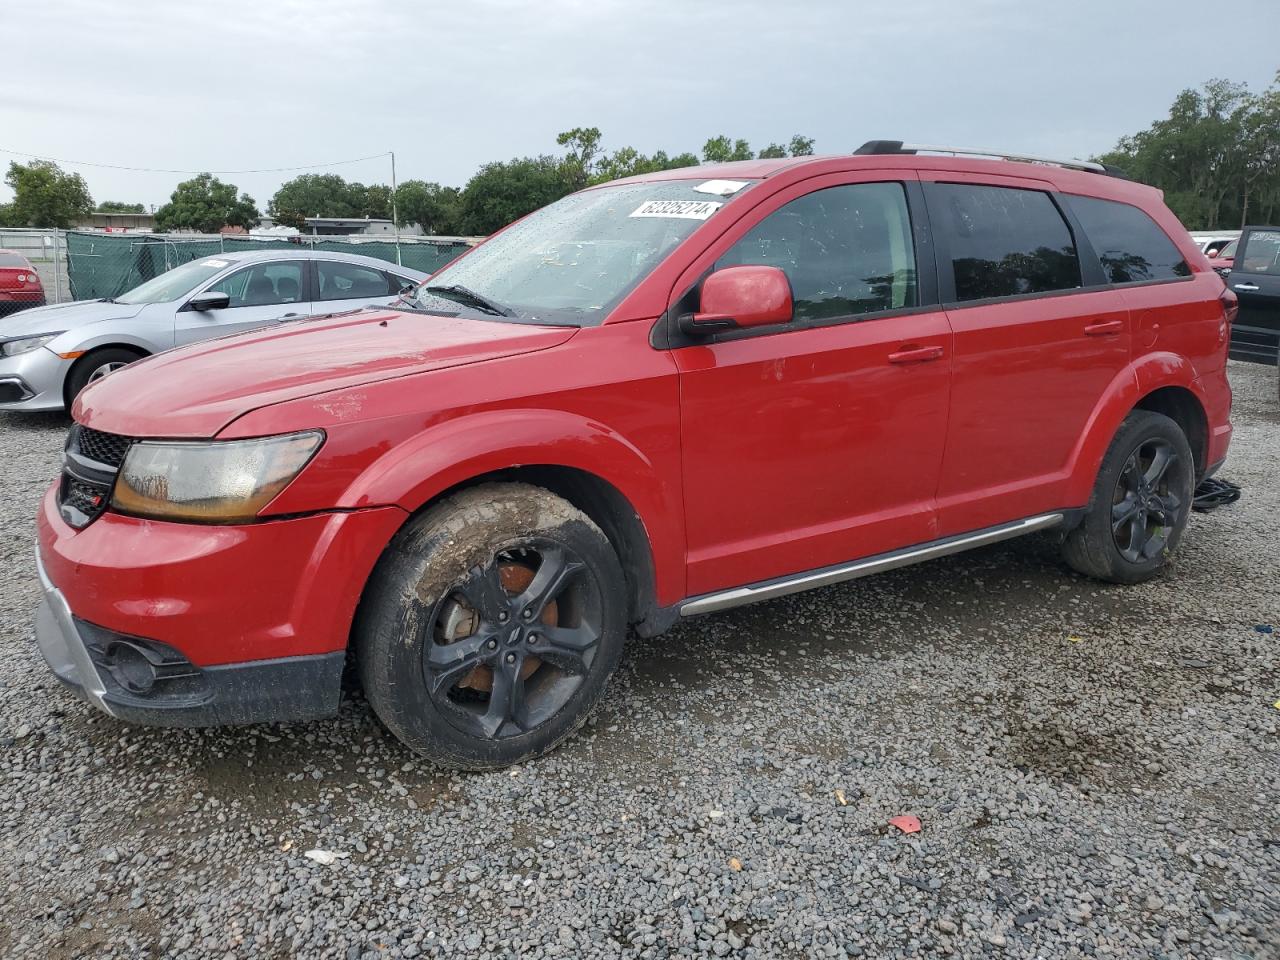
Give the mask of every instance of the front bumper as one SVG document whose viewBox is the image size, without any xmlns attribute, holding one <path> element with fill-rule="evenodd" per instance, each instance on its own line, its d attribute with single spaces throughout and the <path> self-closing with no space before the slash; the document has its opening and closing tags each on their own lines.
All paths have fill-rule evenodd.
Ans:
<svg viewBox="0 0 1280 960">
<path fill-rule="evenodd" d="M 145 520 L 106 513 L 82 530 L 69 527 L 57 512 L 56 485 L 45 495 L 38 518 L 38 569 L 45 597 L 35 626 L 38 645 L 55 674 L 95 706 L 124 720 L 173 725 L 201 725 L 315 718 L 335 712 L 350 626 L 362 589 L 379 555 L 406 515 L 399 508 L 389 507 L 222 527 Z"/>
<path fill-rule="evenodd" d="M 336 713 L 345 658 L 342 652 L 198 668 L 174 649 L 139 638 L 122 636 L 76 619 L 61 592 L 49 581 L 37 551 L 37 565 L 44 596 L 36 618 L 35 633 L 40 652 L 56 676 L 91 705 L 116 718 L 129 722 L 168 726 L 205 726 L 316 719 Z"/>
<path fill-rule="evenodd" d="M 74 361 L 65 360 L 44 346 L 13 357 L 0 357 L 0 411 L 54 411 L 64 409 L 63 387 L 66 375 Z"/>
</svg>

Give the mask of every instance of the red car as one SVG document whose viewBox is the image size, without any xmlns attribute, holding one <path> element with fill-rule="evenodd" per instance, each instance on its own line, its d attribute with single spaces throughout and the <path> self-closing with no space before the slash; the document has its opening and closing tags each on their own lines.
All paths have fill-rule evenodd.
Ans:
<svg viewBox="0 0 1280 960">
<path fill-rule="evenodd" d="M 37 271 L 27 258 L 15 251 L 0 249 L 0 317 L 28 307 L 45 305 L 46 300 L 44 290 Z"/>
<path fill-rule="evenodd" d="M 1238 239 L 1231 241 L 1213 256 L 1207 258 L 1208 265 L 1225 278 L 1232 270 L 1235 254 L 1239 243 Z"/>
<path fill-rule="evenodd" d="M 1155 191 L 1092 164 L 928 155 L 940 151 L 875 140 L 854 155 L 753 161 L 666 171 L 587 189 L 528 216 L 452 263 L 396 305 L 299 321 L 164 352 L 92 384 L 77 400 L 62 473 L 39 508 L 39 561 L 45 596 L 36 637 L 54 672 L 96 706 L 123 720 L 192 725 L 333 715 L 349 646 L 373 710 L 410 747 L 443 763 L 483 769 L 545 752 L 570 734 L 600 699 L 629 629 L 652 636 L 681 618 L 829 584 L 1037 531 L 1057 531 L 1070 566 L 1107 582 L 1136 583 L 1156 575 L 1179 544 L 1196 482 L 1224 462 L 1231 432 L 1225 355 L 1235 301 Z"/>
</svg>

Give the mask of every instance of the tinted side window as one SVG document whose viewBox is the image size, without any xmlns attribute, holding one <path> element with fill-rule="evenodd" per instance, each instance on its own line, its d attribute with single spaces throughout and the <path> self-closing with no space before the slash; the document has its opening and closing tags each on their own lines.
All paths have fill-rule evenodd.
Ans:
<svg viewBox="0 0 1280 960">
<path fill-rule="evenodd" d="M 945 231 L 954 273 L 957 302 L 1029 294 L 1075 288 L 1081 285 L 1079 260 L 1069 228 L 1048 194 L 1038 191 L 979 185 L 938 183 L 931 188 L 931 216 L 936 230 Z"/>
<path fill-rule="evenodd" d="M 272 305 L 300 302 L 303 282 L 303 264 L 299 262 L 268 262 L 235 272 L 210 287 L 210 291 L 227 293 L 230 298 L 229 307 Z"/>
<path fill-rule="evenodd" d="M 1248 238 L 1246 247 L 1242 255 L 1236 258 L 1233 265 L 1233 272 L 1239 272 L 1280 276 L 1280 231 L 1268 230 L 1259 230 L 1251 233 Z"/>
<path fill-rule="evenodd" d="M 1158 225 L 1143 210 L 1125 203 L 1075 195 L 1067 197 L 1067 202 L 1095 250 L 1110 282 L 1119 283 L 1172 279 L 1190 275 L 1190 270 L 1176 246 Z"/>
<path fill-rule="evenodd" d="M 378 298 L 395 295 L 398 291 L 388 275 L 378 270 L 360 265 L 336 261 L 316 260 L 320 300 L 338 300 L 364 298 Z"/>
<path fill-rule="evenodd" d="M 918 301 L 916 271 L 912 236 L 904 189 L 900 183 L 868 183 L 830 187 L 793 200 L 769 215 L 742 238 L 717 262 L 716 268 L 738 265 L 770 265 L 786 272 L 792 288 L 796 320 L 833 318 L 915 306 Z"/>
</svg>

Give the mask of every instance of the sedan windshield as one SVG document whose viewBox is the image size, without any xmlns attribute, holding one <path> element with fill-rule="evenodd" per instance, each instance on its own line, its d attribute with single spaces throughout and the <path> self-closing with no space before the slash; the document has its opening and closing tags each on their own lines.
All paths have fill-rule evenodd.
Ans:
<svg viewBox="0 0 1280 960">
<path fill-rule="evenodd" d="M 211 258 L 181 265 L 150 280 L 117 297 L 115 302 L 127 304 L 148 304 L 174 301 L 186 295 L 203 282 L 211 278 L 231 265 L 231 261 L 215 258 Z"/>
<path fill-rule="evenodd" d="M 528 216 L 435 275 L 417 289 L 409 303 L 434 312 L 467 312 L 488 318 L 522 322 L 581 326 L 598 324 L 677 245 L 751 184 L 746 181 L 673 180 L 601 187 L 568 196 Z"/>
</svg>

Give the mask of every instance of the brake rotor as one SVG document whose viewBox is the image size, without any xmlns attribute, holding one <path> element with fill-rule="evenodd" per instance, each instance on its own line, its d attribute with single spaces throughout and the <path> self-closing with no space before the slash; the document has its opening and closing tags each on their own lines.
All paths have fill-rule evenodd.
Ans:
<svg viewBox="0 0 1280 960">
<path fill-rule="evenodd" d="M 444 644 L 454 643 L 473 634 L 479 626 L 479 618 L 473 609 L 455 593 L 451 601 L 452 605 L 442 617 L 440 642 Z M 502 587 L 509 595 L 516 595 L 524 591 L 532 581 L 535 571 L 525 565 L 514 562 L 498 563 L 499 580 Z M 491 692 L 493 683 L 492 667 L 483 664 L 476 667 L 458 682 L 456 686 L 483 692 Z M 552 599 L 545 608 L 540 619 L 545 625 L 554 626 L 558 619 L 558 609 L 556 601 Z M 537 670 L 541 662 L 537 657 L 528 656 L 522 665 L 520 675 L 522 679 L 526 679 Z"/>
</svg>

